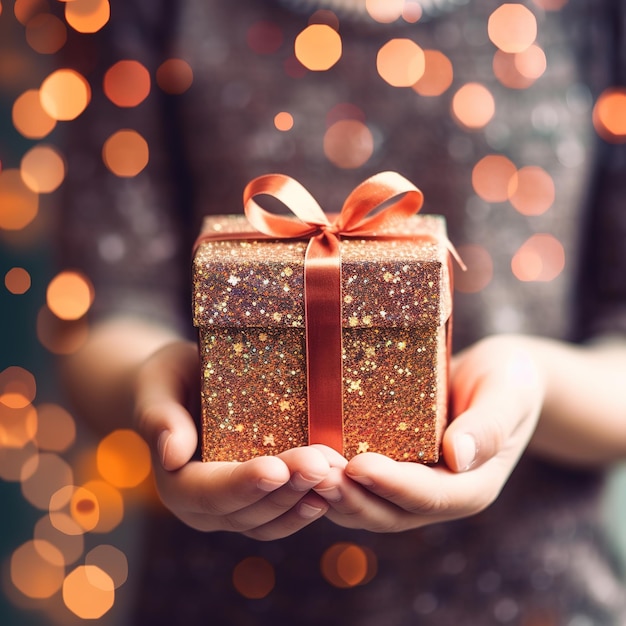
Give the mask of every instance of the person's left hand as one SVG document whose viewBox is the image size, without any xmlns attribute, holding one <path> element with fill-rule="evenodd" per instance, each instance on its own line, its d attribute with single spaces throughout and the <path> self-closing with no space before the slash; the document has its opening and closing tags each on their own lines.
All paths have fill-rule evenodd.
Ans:
<svg viewBox="0 0 626 626">
<path fill-rule="evenodd" d="M 397 532 L 430 524 L 470 516 L 486 508 L 495 500 L 526 447 L 534 431 L 542 407 L 544 392 L 544 376 L 526 348 L 523 338 L 504 336 L 493 336 L 479 342 L 453 359 L 450 372 L 451 412 L 452 419 L 444 434 L 442 448 L 443 461 L 433 467 L 409 462 L 396 462 L 383 455 L 372 453 L 360 454 L 338 467 L 336 452 L 323 447 L 333 468 L 330 474 L 313 489 L 330 503 L 330 509 L 325 515 L 338 525 L 378 532 Z"/>
</svg>

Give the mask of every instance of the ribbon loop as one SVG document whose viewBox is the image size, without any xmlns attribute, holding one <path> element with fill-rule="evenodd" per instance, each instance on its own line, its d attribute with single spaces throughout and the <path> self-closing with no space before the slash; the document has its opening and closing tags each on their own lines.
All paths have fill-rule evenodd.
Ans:
<svg viewBox="0 0 626 626">
<path fill-rule="evenodd" d="M 357 236 L 375 236 L 378 231 L 386 229 L 418 212 L 421 208 L 423 203 L 423 193 L 399 173 L 387 171 L 374 175 L 359 185 L 349 194 L 335 223 L 336 233 Z M 380 209 L 378 213 L 368 217 L 375 209 Z M 384 205 L 395 198 L 391 204 Z"/>
<path fill-rule="evenodd" d="M 244 191 L 244 210 L 248 220 L 254 228 L 267 235 L 283 238 L 305 238 L 318 233 L 324 228 L 330 226 L 330 222 L 318 203 L 305 187 L 293 178 L 280 174 L 270 174 L 256 178 L 247 185 Z M 257 195 L 269 195 L 281 201 L 295 216 L 299 218 L 300 222 L 270 212 L 262 208 L 254 199 Z"/>
</svg>

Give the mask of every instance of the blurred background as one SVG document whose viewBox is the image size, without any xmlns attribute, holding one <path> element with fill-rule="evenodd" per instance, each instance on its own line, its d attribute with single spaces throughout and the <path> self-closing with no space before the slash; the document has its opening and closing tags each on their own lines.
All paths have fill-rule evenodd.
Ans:
<svg viewBox="0 0 626 626">
<path fill-rule="evenodd" d="M 52 4 L 44 0 L 0 2 L 0 277 L 0 624 L 20 626 L 79 623 L 87 619 L 103 624 L 125 624 L 126 600 L 133 592 L 128 576 L 136 533 L 140 531 L 140 510 L 153 500 L 148 453 L 143 443 L 132 433 L 121 431 L 101 441 L 82 431 L 59 394 L 55 357 L 78 348 L 86 328 L 60 339 L 65 325 L 84 317 L 94 296 L 87 277 L 56 267 L 49 242 L 54 230 L 53 220 L 55 192 L 63 182 L 65 171 L 63 156 L 55 144 L 59 136 L 58 122 L 72 119 L 87 103 L 89 97 L 72 94 L 72 83 L 51 84 L 52 91 L 64 93 L 67 100 L 52 111 L 41 107 L 38 88 L 52 72 L 54 55 L 64 44 L 68 25 L 50 12 Z M 90 9 L 107 3 L 88 3 L 85 21 L 76 23 L 77 27 L 93 32 Z"/>
<path fill-rule="evenodd" d="M 88 35 L 106 26 L 111 10 L 108 0 L 75 0 L 59 5 L 58 0 L 0 0 L 0 503 L 0 625 L 76 624 L 86 620 L 123 626 L 133 591 L 133 574 L 140 562 L 134 548 L 146 507 L 158 507 L 152 488 L 148 451 L 142 441 L 130 431 L 117 431 L 101 440 L 82 430 L 59 391 L 55 357 L 78 349 L 88 332 L 85 316 L 93 300 L 93 289 L 87 276 L 56 265 L 49 240 L 54 236 L 54 207 L 65 176 L 65 164 L 59 140 L 63 132 L 71 132 L 71 122 L 88 106 L 91 88 L 85 78 L 74 72 L 53 67 L 54 55 L 63 48 L 69 28 Z M 130 59 L 110 73 L 107 96 L 120 106 L 132 106 L 147 96 L 151 83 L 144 67 Z M 617 468 L 605 497 L 608 535 L 620 560 L 626 552 L 626 472 Z M 626 94 L 616 89 L 595 103 L 594 123 L 605 138 L 626 141 Z M 115 137 L 120 149 L 133 158 L 117 162 L 115 149 L 104 155 L 108 168 L 122 176 L 131 176 L 146 164 L 148 156 L 136 133 Z M 190 68 L 182 59 L 169 59 L 156 79 L 158 87 L 173 93 L 184 91 L 194 79 Z M 488 273 L 477 276 L 470 272 L 456 288 L 478 290 L 489 281 Z M 516 88 L 532 83 L 532 77 L 509 73 L 502 76 Z M 292 121 L 286 112 L 274 120 L 277 130 L 288 130 Z M 535 0 L 538 7 L 549 0 Z"/>
</svg>

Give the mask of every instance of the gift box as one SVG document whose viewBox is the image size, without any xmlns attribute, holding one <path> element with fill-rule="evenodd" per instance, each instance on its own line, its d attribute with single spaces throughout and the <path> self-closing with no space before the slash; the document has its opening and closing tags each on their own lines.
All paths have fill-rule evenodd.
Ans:
<svg viewBox="0 0 626 626">
<path fill-rule="evenodd" d="M 419 214 L 375 222 L 376 229 L 368 227 L 338 229 L 310 224 L 302 235 L 282 234 L 256 232 L 244 216 L 224 215 L 206 218 L 193 257 L 193 319 L 198 331 L 201 371 L 202 458 L 206 461 L 243 461 L 259 455 L 275 455 L 287 449 L 312 443 L 327 443 L 349 458 L 365 451 L 381 453 L 398 461 L 437 462 L 447 413 L 447 379 L 452 306 L 448 248 L 443 217 Z M 312 287 L 307 272 L 312 236 L 322 237 L 322 273 Z M 337 320 L 309 321 L 308 316 L 326 316 L 324 301 L 316 314 L 315 305 L 327 298 Z M 266 185 L 243 196 L 248 208 L 260 193 L 272 193 L 273 186 Z M 338 257 L 338 269 L 326 269 L 328 255 Z M 323 248 L 331 237 L 338 250 L 330 253 Z M 369 190 L 367 185 L 356 194 L 360 198 Z"/>
</svg>

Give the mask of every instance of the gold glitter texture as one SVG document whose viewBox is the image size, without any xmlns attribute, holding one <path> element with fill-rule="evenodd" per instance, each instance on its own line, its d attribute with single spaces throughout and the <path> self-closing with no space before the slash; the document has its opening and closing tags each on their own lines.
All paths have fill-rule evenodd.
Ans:
<svg viewBox="0 0 626 626">
<path fill-rule="evenodd" d="M 274 454 L 308 443 L 304 309 L 303 291 L 305 241 L 277 240 L 243 241 L 204 241 L 196 251 L 193 266 L 193 323 L 198 327 L 202 374 L 202 459 L 244 461 L 257 455 Z M 380 452 L 400 461 L 437 462 L 446 415 L 448 338 L 451 304 L 447 248 L 428 239 L 398 239 L 356 240 L 346 239 L 341 241 L 342 261 L 344 451 L 347 458 L 366 451 Z M 403 224 L 403 232 L 424 232 L 445 237 L 445 222 L 439 216 L 415 216 Z M 243 216 L 218 216 L 205 219 L 204 230 L 226 233 L 251 230 Z"/>
</svg>

